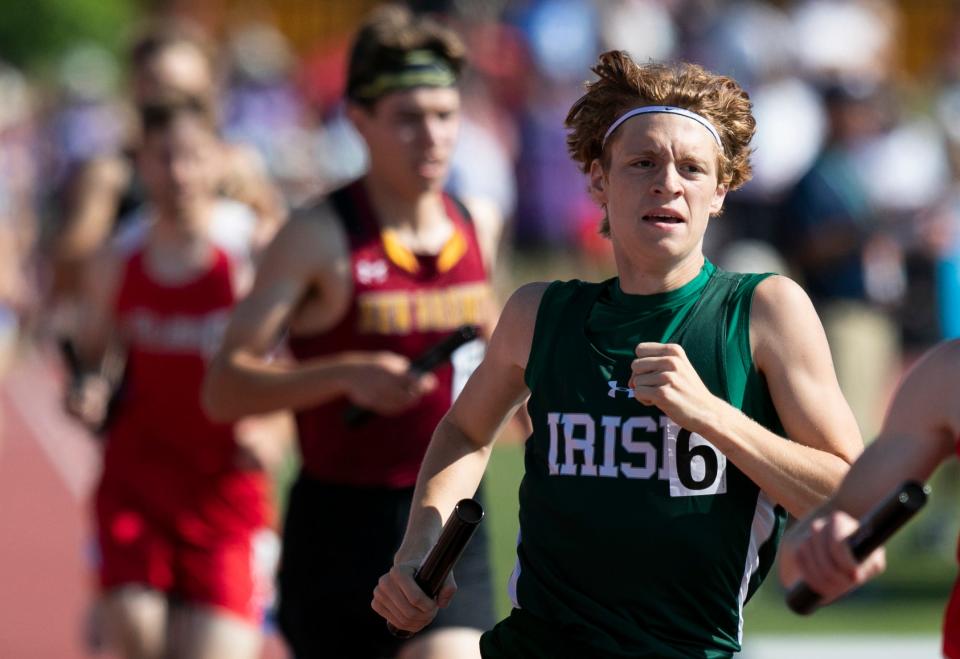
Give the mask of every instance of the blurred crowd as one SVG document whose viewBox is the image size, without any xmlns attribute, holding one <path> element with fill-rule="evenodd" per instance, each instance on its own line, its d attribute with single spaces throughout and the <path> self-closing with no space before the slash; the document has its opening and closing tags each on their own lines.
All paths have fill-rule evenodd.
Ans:
<svg viewBox="0 0 960 659">
<path fill-rule="evenodd" d="M 868 438 L 876 429 L 883 398 L 906 360 L 942 337 L 960 336 L 960 11 L 949 10 L 937 61 L 920 77 L 905 67 L 906 49 L 923 34 L 908 33 L 908 3 L 889 0 L 786 0 L 779 2 L 704 0 L 438 0 L 411 2 L 416 10 L 439 12 L 466 38 L 471 66 L 462 83 L 464 104 L 461 137 L 448 187 L 457 194 L 488 198 L 508 217 L 514 258 L 553 249 L 600 268 L 610 256 L 605 240 L 596 234 L 600 212 L 588 198 L 584 180 L 566 154 L 564 118 L 599 51 L 625 48 L 639 61 L 685 59 L 736 78 L 751 94 L 758 123 L 752 182 L 731 197 L 708 237 L 707 256 L 728 269 L 787 272 L 805 286 L 819 308 L 832 345 L 842 385 Z M 150 92 L 150 66 L 139 66 L 128 50 L 117 55 L 97 44 L 79 43 L 60 58 L 55 75 L 41 79 L 0 61 L 0 349 L 17 330 L 55 332 L 69 321 L 71 266 L 137 209 L 135 196 L 104 210 L 78 209 L 93 163 L 129 152 L 136 139 L 136 107 Z M 286 212 L 360 174 L 366 165 L 363 145 L 344 116 L 342 98 L 347 41 L 352 27 L 309 48 L 295 47 L 277 26 L 257 20 L 196 36 L 211 65 L 196 81 L 218 109 L 224 137 L 236 147 L 241 169 L 260 171 L 274 188 L 261 191 L 241 175 L 239 198 L 269 223 L 281 221 Z M 76 232 L 79 212 L 109 215 L 109 222 L 89 233 Z M 119 176 L 118 189 L 131 190 L 123 170 L 104 167 L 103 177 Z"/>
</svg>

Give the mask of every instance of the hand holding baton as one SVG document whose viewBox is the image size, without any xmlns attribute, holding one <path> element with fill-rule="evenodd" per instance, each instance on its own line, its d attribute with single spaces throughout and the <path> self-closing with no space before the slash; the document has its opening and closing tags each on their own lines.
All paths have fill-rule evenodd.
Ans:
<svg viewBox="0 0 960 659">
<path fill-rule="evenodd" d="M 437 541 L 414 576 L 415 583 L 429 596 L 435 599 L 439 594 L 444 583 L 484 516 L 483 507 L 475 499 L 462 499 L 456 505 L 451 515 L 445 524 Z M 399 638 L 410 638 L 414 632 L 397 628 L 388 622 L 387 627 L 391 634 Z"/>
<path fill-rule="evenodd" d="M 411 361 L 408 372 L 413 375 L 420 375 L 428 373 L 444 362 L 448 361 L 456 350 L 465 344 L 477 338 L 479 334 L 478 328 L 473 325 L 464 325 Z M 348 426 L 355 427 L 361 425 L 376 416 L 375 412 L 352 404 L 345 411 L 344 418 Z"/>
<path fill-rule="evenodd" d="M 925 505 L 929 489 L 914 481 L 906 481 L 874 508 L 866 513 L 860 521 L 860 526 L 846 541 L 855 559 L 859 562 L 863 560 L 884 543 Z M 822 596 L 801 580 L 787 593 L 786 601 L 790 609 L 801 615 L 807 615 L 813 612 L 820 604 Z"/>
</svg>

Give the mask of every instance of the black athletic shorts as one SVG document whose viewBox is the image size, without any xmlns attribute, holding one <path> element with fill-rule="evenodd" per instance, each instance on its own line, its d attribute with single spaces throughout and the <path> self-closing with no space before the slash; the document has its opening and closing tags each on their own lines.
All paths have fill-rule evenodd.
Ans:
<svg viewBox="0 0 960 659">
<path fill-rule="evenodd" d="M 403 642 L 387 633 L 384 619 L 371 609 L 372 592 L 380 576 L 389 570 L 404 533 L 412 498 L 412 488 L 402 490 L 352 487 L 319 482 L 301 473 L 291 490 L 283 536 L 283 550 L 279 572 L 279 626 L 296 659 L 393 657 Z M 492 628 L 494 621 L 487 535 L 482 523 L 453 571 L 459 589 L 450 606 L 442 610 L 427 630 L 445 627 L 469 627 L 482 631 Z"/>
</svg>

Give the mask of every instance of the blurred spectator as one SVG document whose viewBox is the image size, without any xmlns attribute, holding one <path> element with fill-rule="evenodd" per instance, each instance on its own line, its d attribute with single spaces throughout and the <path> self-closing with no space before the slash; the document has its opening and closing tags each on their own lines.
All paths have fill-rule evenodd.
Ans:
<svg viewBox="0 0 960 659">
<path fill-rule="evenodd" d="M 751 95 L 754 105 L 754 113 L 758 121 L 758 131 L 754 141 L 755 149 L 753 156 L 754 177 L 744 195 L 775 200 L 797 182 L 813 163 L 822 146 L 827 127 L 827 121 L 820 97 L 815 88 L 800 77 L 788 76 L 760 83 Z"/>
<path fill-rule="evenodd" d="M 870 200 L 866 182 L 854 156 L 856 151 L 877 138 L 882 129 L 886 109 L 883 96 L 874 85 L 835 84 L 823 92 L 829 120 L 829 133 L 823 152 L 789 195 L 783 250 L 819 310 L 833 353 L 840 383 L 865 436 L 875 436 L 885 387 L 891 375 L 891 367 L 898 363 L 898 330 L 888 308 L 902 296 L 904 286 L 902 256 L 898 243 L 886 233 Z"/>
<path fill-rule="evenodd" d="M 116 101 L 116 95 L 119 72 L 117 63 L 111 54 L 102 47 L 91 44 L 83 44 L 72 49 L 61 59 L 58 74 L 59 99 L 51 123 L 51 135 L 56 162 L 54 166 L 54 181 L 59 183 L 78 163 L 113 153 L 125 138 L 123 128 L 125 118 L 122 109 Z"/>
<path fill-rule="evenodd" d="M 20 331 L 20 318 L 22 306 L 25 302 L 26 284 L 23 271 L 25 250 L 14 222 L 9 216 L 0 214 L 0 383 L 7 373 L 14 359 Z M 3 439 L 3 410 L 0 408 L 0 445 Z"/>
<path fill-rule="evenodd" d="M 578 210 L 590 205 L 583 177 L 566 156 L 566 137 L 563 125 L 567 110 L 580 93 L 583 73 L 591 66 L 599 50 L 597 9 L 593 4 L 578 0 L 546 0 L 532 3 L 516 12 L 512 18 L 524 34 L 535 68 L 528 72 L 526 99 L 518 119 L 520 150 L 516 173 L 518 189 L 524 190 L 517 207 L 516 239 L 521 245 L 563 248 L 575 244 L 582 219 Z"/>
<path fill-rule="evenodd" d="M 347 117 L 342 100 L 345 84 L 347 42 L 338 38 L 332 43 L 321 44 L 316 50 L 304 57 L 298 77 L 298 88 L 307 106 L 309 115 L 306 125 L 287 132 L 275 147 L 281 154 L 273 164 L 279 180 L 292 207 L 299 207 L 353 179 L 361 175 L 368 167 L 366 147 Z"/>
<path fill-rule="evenodd" d="M 291 75 L 294 63 L 294 56 L 282 34 L 272 26 L 264 23 L 249 23 L 233 31 L 226 44 L 229 76 L 225 93 L 224 129 L 227 140 L 253 146 L 264 159 L 267 172 L 283 191 L 286 198 L 291 199 L 287 177 L 292 177 L 295 182 L 309 177 L 316 178 L 316 166 L 304 168 L 301 162 L 294 162 L 309 150 L 311 140 L 306 123 L 306 108 L 295 87 Z M 306 156 L 310 162 L 316 159 L 312 153 Z"/>
<path fill-rule="evenodd" d="M 677 45 L 678 35 L 666 2 L 651 0 L 615 0 L 599 4 L 600 20 L 600 38 L 603 43 L 602 50 L 625 50 L 630 52 L 635 61 L 665 61 L 671 58 Z"/>
<path fill-rule="evenodd" d="M 496 206 L 499 215 L 506 218 L 512 217 L 515 211 L 517 193 L 513 160 L 510 153 L 483 122 L 472 119 L 469 111 L 465 109 L 460 128 L 460 136 L 453 158 L 450 178 L 447 187 L 453 194 L 463 197 L 480 197 L 491 200 Z"/>
<path fill-rule="evenodd" d="M 792 19 L 795 26 L 795 51 L 799 56 L 802 69 L 820 76 L 832 76 L 858 79 L 876 84 L 887 79 L 894 66 L 898 14 L 891 0 L 798 0 L 793 4 Z"/>
<path fill-rule="evenodd" d="M 563 249 L 573 245 L 583 223 L 592 221 L 584 217 L 583 210 L 592 207 L 583 176 L 567 157 L 565 131 L 563 127 L 566 111 L 579 94 L 578 88 L 544 79 L 535 82 L 526 110 L 520 119 L 521 150 L 516 172 L 517 186 L 524 193 L 518 198 L 516 233 L 516 239 L 521 246 Z"/>
<path fill-rule="evenodd" d="M 895 310 L 905 356 L 910 360 L 941 338 L 935 291 L 935 254 L 926 241 L 921 217 L 942 198 L 950 183 L 949 165 L 941 131 L 927 118 L 902 118 L 894 116 L 892 125 L 877 138 L 865 144 L 854 153 L 854 161 L 864 180 L 870 202 L 882 218 L 888 234 L 895 240 L 902 254 L 901 281 L 879 278 L 867 282 L 887 287 L 887 291 L 876 291 L 873 296 L 896 298 Z"/>
<path fill-rule="evenodd" d="M 589 70 L 599 49 L 598 36 L 598 16 L 595 4 L 586 0 L 543 0 L 529 4 L 529 8 L 520 15 L 519 23 L 525 34 L 539 73 L 552 81 L 580 84 L 584 71 Z"/>
<path fill-rule="evenodd" d="M 0 107 L 0 381 L 4 377 L 13 361 L 22 328 L 35 308 L 34 281 L 29 268 L 38 231 L 37 221 L 38 173 L 40 162 L 38 139 L 34 124 L 34 101 L 28 80 L 16 69 L 0 60 L 0 98 L 4 99 Z"/>
<path fill-rule="evenodd" d="M 937 118 L 943 130 L 951 174 L 951 182 L 939 203 L 919 219 L 924 245 L 928 248 L 934 262 L 934 291 L 938 324 L 941 336 L 947 339 L 960 337 L 960 88 L 954 83 L 945 88 L 937 100 L 935 109 Z"/>
<path fill-rule="evenodd" d="M 715 6 L 712 11 L 703 12 L 700 17 L 703 33 L 696 38 L 683 43 L 684 51 L 683 56 L 704 63 L 708 63 L 719 71 L 743 81 L 747 89 L 753 89 L 760 81 L 789 73 L 796 69 L 796 54 L 792 46 L 795 42 L 795 26 L 786 12 L 772 4 L 753 0 L 740 0 L 728 4 L 724 3 L 723 12 Z"/>
<path fill-rule="evenodd" d="M 707 249 L 722 261 L 729 259 L 738 263 L 737 269 L 752 271 L 768 259 L 751 264 L 743 263 L 743 254 L 758 254 L 756 241 L 766 242 L 772 259 L 779 261 L 773 248 L 778 228 L 784 220 L 778 215 L 783 197 L 811 166 L 822 145 L 826 129 L 826 119 L 819 94 L 799 72 L 797 54 L 794 49 L 796 27 L 785 10 L 764 2 L 740 0 L 720 11 L 707 12 L 699 19 L 706 24 L 701 38 L 685 43 L 687 55 L 707 66 L 742 80 L 750 94 L 758 127 L 753 142 L 754 150 L 751 160 L 755 176 L 739 193 L 728 198 L 723 216 L 709 235 Z M 727 257 L 726 250 L 733 250 L 736 254 Z M 746 240 L 742 250 L 739 244 Z"/>
<path fill-rule="evenodd" d="M 489 199 L 496 205 L 501 216 L 509 220 L 515 216 L 517 201 L 516 164 L 519 153 L 519 133 L 515 116 L 522 101 L 530 63 L 530 54 L 521 32 L 512 26 L 497 22 L 482 12 L 476 19 L 466 20 L 459 26 L 465 37 L 470 65 L 461 82 L 462 112 L 460 135 L 452 162 L 448 188 L 453 193 L 465 197 Z"/>
<path fill-rule="evenodd" d="M 955 182 L 949 191 L 937 206 L 920 219 L 924 247 L 928 249 L 933 263 L 933 281 L 927 294 L 933 297 L 938 332 L 944 339 L 960 338 L 960 190 Z"/>
</svg>

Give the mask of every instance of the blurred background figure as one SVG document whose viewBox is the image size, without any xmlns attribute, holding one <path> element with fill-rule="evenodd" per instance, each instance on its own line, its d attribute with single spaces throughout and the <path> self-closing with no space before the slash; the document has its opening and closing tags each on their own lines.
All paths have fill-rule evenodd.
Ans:
<svg viewBox="0 0 960 659">
<path fill-rule="evenodd" d="M 53 178 L 58 182 L 67 176 L 78 166 L 86 161 L 111 153 L 120 148 L 124 139 L 124 110 L 118 99 L 120 64 L 112 54 L 102 46 L 92 43 L 81 43 L 68 50 L 58 62 L 56 82 L 56 107 L 47 125 L 52 141 L 52 157 Z"/>
<path fill-rule="evenodd" d="M 827 141 L 810 170 L 801 179 L 787 197 L 783 247 L 786 258 L 803 279 L 805 286 L 821 313 L 832 348 L 841 385 L 864 432 L 873 437 L 883 392 L 898 358 L 899 338 L 890 307 L 903 296 L 902 256 L 899 245 L 889 233 L 867 193 L 865 174 L 855 159 L 855 150 L 880 134 L 883 118 L 882 98 L 878 90 L 837 83 L 823 91 L 828 120 Z"/>
<path fill-rule="evenodd" d="M 945 338 L 960 338 L 960 136 L 956 122 L 960 121 L 960 90 L 952 88 L 944 92 L 938 103 L 938 113 L 948 137 L 947 146 L 949 153 L 951 180 L 949 187 L 943 192 L 941 199 L 924 218 L 920 228 L 923 232 L 924 242 L 936 264 L 934 283 L 935 306 L 941 335 Z"/>
<path fill-rule="evenodd" d="M 24 178 L 19 168 L 26 165 L 29 169 L 29 160 L 24 161 L 16 148 L 15 130 L 28 113 L 26 82 L 19 72 L 0 62 L 0 95 L 9 100 L 0 111 L 0 179 L 0 382 L 7 373 L 14 357 L 19 331 L 21 309 L 27 298 L 23 255 L 29 253 L 29 228 L 32 223 L 20 221 L 20 213 L 29 210 L 29 193 L 24 199 L 24 191 L 20 189 L 18 183 L 22 185 Z M 0 452 L 2 448 L 4 438 L 3 409 L 0 407 Z"/>
<path fill-rule="evenodd" d="M 135 41 L 129 52 L 131 106 L 125 131 L 110 141 L 88 146 L 67 160 L 63 195 L 59 205 L 62 213 L 60 224 L 51 239 L 53 244 L 53 293 L 69 298 L 78 270 L 122 225 L 138 220 L 145 200 L 143 185 L 133 164 L 132 147 L 138 141 L 137 108 L 175 94 L 184 94 L 199 99 L 219 112 L 220 96 L 213 45 L 197 26 L 182 20 L 166 19 L 150 25 Z M 253 210 L 258 220 L 253 244 L 256 251 L 270 239 L 286 215 L 285 203 L 266 172 L 258 152 L 246 145 L 231 144 L 224 150 L 218 192 L 222 196 L 242 202 Z M 78 64 L 106 75 L 88 60 L 94 55 L 88 54 Z M 116 132 L 120 117 L 115 117 L 107 124 Z M 66 309 L 68 325 L 71 308 L 69 303 Z M 86 122 L 98 125 L 93 116 Z M 72 131 L 85 135 L 89 131 Z"/>
<path fill-rule="evenodd" d="M 234 213 L 217 212 L 226 202 L 218 198 L 219 168 L 224 165 L 214 117 L 203 99 L 182 95 L 143 104 L 141 142 L 135 153 L 135 167 L 143 183 L 146 202 L 143 219 L 85 264 L 81 298 L 83 303 L 75 339 L 79 363 L 67 387 L 67 410 L 105 438 L 103 470 L 95 497 L 99 581 L 104 639 L 109 647 L 128 659 L 158 659 L 169 656 L 204 659 L 253 658 L 260 654 L 260 625 L 272 575 L 257 571 L 257 542 L 272 521 L 266 472 L 273 462 L 265 451 L 273 445 L 248 419 L 242 424 L 215 424 L 201 410 L 200 387 L 207 362 L 220 339 L 231 305 L 249 287 L 254 217 L 248 214 L 248 229 L 243 233 Z M 119 352 L 124 363 L 122 374 L 109 363 Z"/>
<path fill-rule="evenodd" d="M 35 184 L 38 161 L 34 152 L 35 136 L 33 119 L 34 101 L 28 79 L 18 70 L 0 59 L 0 98 L 4 99 L 0 112 L 0 384 L 4 380 L 14 361 L 23 327 L 37 309 L 35 286 L 30 274 L 30 257 L 36 237 L 37 217 Z M 5 410 L 0 405 L 0 455 L 2 453 L 6 429 L 4 422 Z"/>
</svg>

